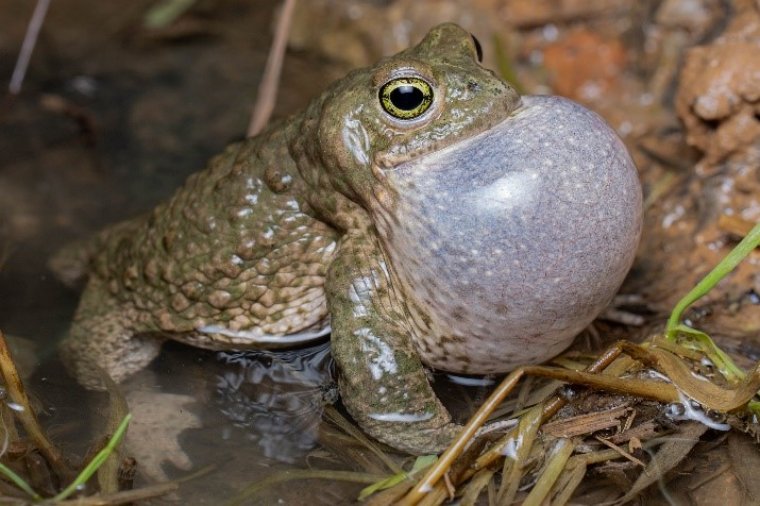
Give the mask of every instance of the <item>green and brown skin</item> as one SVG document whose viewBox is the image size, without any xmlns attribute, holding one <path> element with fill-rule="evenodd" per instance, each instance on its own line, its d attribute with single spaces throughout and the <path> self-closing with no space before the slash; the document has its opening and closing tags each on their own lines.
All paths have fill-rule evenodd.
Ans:
<svg viewBox="0 0 760 506">
<path fill-rule="evenodd" d="M 425 314 L 400 288 L 376 228 L 374 208 L 394 209 L 394 192 L 384 184 L 382 170 L 484 131 L 508 116 L 519 103 L 519 97 L 509 85 L 479 65 L 472 35 L 453 24 L 436 27 L 419 45 L 345 77 L 312 102 L 304 112 L 254 138 L 231 146 L 211 161 L 207 169 L 190 177 L 171 199 L 144 216 L 108 228 L 83 247 L 67 249 L 52 262 L 62 277 L 73 278 L 86 269 L 89 278 L 69 334 L 62 346 L 65 360 L 82 384 L 97 388 L 103 371 L 118 382 L 144 367 L 156 356 L 163 340 L 169 338 L 212 349 L 278 346 L 277 338 L 266 343 L 199 329 L 220 327 L 267 336 L 285 336 L 317 328 L 330 317 L 333 354 L 340 370 L 339 385 L 345 406 L 365 431 L 392 446 L 415 453 L 439 451 L 451 440 L 456 427 L 430 387 L 423 364 L 413 342 L 419 329 L 409 314 Z M 406 123 L 389 116 L 378 103 L 378 87 L 400 72 L 422 76 L 434 85 L 437 101 L 424 121 Z M 375 413 L 425 413 L 413 423 L 379 419 Z M 391 352 L 395 369 L 384 371 L 381 354 Z"/>
</svg>

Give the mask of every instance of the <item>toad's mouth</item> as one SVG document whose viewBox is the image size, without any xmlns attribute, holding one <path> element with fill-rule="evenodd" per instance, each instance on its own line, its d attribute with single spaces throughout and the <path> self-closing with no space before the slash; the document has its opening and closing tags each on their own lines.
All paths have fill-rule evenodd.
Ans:
<svg viewBox="0 0 760 506">
<path fill-rule="evenodd" d="M 632 262 L 640 230 L 641 192 L 635 168 L 617 135 L 595 114 L 570 101 L 556 97 L 525 97 L 521 108 L 505 120 L 483 132 L 438 151 L 400 165 L 385 174 L 390 197 L 372 205 L 371 213 L 398 283 L 431 322 L 428 332 L 439 342 L 456 342 L 458 352 L 466 355 L 470 373 L 505 372 L 520 363 L 541 361 L 558 352 L 610 302 Z M 426 361 L 432 366 L 453 371 L 462 370 L 453 363 L 454 349 L 438 355 L 432 352 Z"/>
</svg>

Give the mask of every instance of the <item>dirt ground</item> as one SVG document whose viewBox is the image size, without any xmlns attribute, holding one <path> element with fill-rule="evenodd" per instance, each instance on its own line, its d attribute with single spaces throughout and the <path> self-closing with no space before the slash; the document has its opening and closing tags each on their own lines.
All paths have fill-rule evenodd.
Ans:
<svg viewBox="0 0 760 506">
<path fill-rule="evenodd" d="M 604 342 L 622 337 L 641 338 L 661 327 L 674 303 L 717 263 L 760 218 L 760 2 L 750 0 L 308 0 L 296 6 L 274 117 L 287 118 L 347 71 L 412 45 L 438 22 L 455 21 L 476 35 L 484 45 L 485 65 L 512 79 L 525 94 L 560 94 L 578 101 L 602 115 L 623 138 L 640 172 L 645 198 L 644 230 L 636 262 L 621 292 L 640 297 L 624 308 L 642 316 L 645 324 L 633 328 L 603 321 L 597 325 Z M 272 36 L 278 1 L 199 0 L 173 23 L 156 29 L 145 27 L 145 15 L 157 1 L 107 2 L 72 0 L 52 3 L 20 94 L 0 96 L 0 329 L 34 340 L 44 376 L 63 372 L 45 367 L 55 354 L 55 342 L 63 336 L 77 297 L 52 278 L 44 265 L 54 251 L 74 239 L 83 238 L 107 224 L 151 208 L 227 144 L 244 136 Z M 708 332 L 744 366 L 760 358 L 760 253 L 756 251 L 687 315 L 692 323 Z M 739 472 L 733 472 L 731 446 L 718 445 L 699 477 L 723 468 L 717 479 L 687 484 L 693 504 L 739 504 L 746 491 Z M 0 15 L 0 76 L 10 77 L 34 4 L 26 0 L 4 0 Z M 354 496 L 356 487 L 324 492 L 324 504 Z M 41 398 L 54 405 L 41 384 Z M 192 350 L 178 352 L 192 362 Z"/>
</svg>

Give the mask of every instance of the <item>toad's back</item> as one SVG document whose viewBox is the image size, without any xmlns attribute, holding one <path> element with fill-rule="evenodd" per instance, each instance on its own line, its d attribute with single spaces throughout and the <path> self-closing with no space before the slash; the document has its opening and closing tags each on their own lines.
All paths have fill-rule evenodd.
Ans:
<svg viewBox="0 0 760 506">
<path fill-rule="evenodd" d="M 78 267 L 89 272 L 89 281 L 76 319 L 91 322 L 97 315 L 109 321 L 102 336 L 91 336 L 86 341 L 88 350 L 77 349 L 86 342 L 68 338 L 76 355 L 110 341 L 122 326 L 124 335 L 148 332 L 170 333 L 173 338 L 208 348 L 276 346 L 323 335 L 327 313 L 323 286 L 327 268 L 336 246 L 336 231 L 304 212 L 308 205 L 294 195 L 301 179 L 287 152 L 286 134 L 290 131 L 287 127 L 232 146 L 210 161 L 208 168 L 191 176 L 172 198 L 149 213 L 103 230 L 83 251 L 65 250 L 52 264 L 73 266 L 72 257 L 88 261 Z M 108 314 L 112 304 L 120 305 L 119 313 L 126 315 L 116 321 Z M 92 334 L 93 324 L 85 325 Z"/>
</svg>

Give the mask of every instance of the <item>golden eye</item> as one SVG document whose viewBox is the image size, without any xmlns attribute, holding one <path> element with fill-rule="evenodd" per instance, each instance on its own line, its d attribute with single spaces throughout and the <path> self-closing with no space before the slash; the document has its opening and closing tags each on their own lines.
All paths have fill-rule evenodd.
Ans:
<svg viewBox="0 0 760 506">
<path fill-rule="evenodd" d="M 431 85 L 423 79 L 416 77 L 400 77 L 392 80 L 383 85 L 380 89 L 379 94 L 380 101 L 383 108 L 387 113 L 396 118 L 404 120 L 409 120 L 417 118 L 427 111 L 431 105 L 433 100 L 433 91 Z"/>
</svg>

